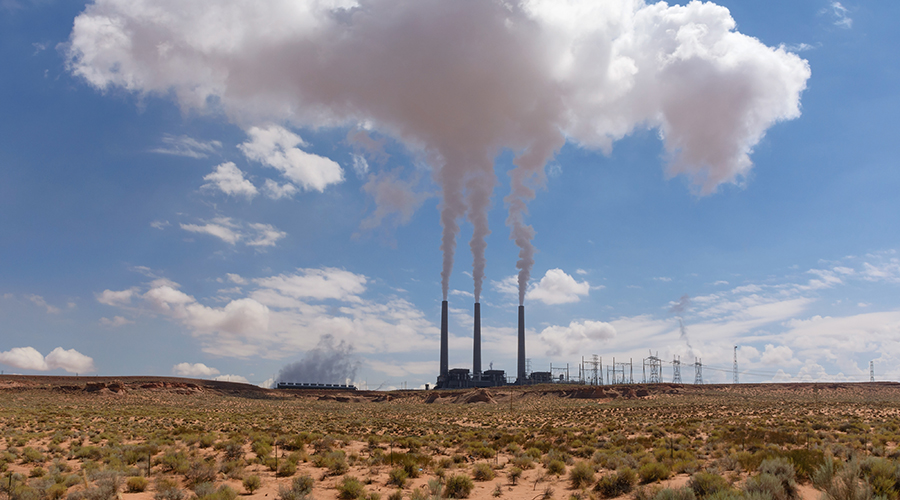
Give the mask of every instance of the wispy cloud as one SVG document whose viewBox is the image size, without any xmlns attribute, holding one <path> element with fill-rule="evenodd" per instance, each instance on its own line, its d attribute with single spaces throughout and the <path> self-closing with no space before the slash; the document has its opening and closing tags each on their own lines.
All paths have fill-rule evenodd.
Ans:
<svg viewBox="0 0 900 500">
<path fill-rule="evenodd" d="M 174 136 L 166 134 L 162 137 L 161 141 L 164 145 L 150 150 L 150 152 L 164 154 L 188 157 L 201 159 L 218 153 L 222 145 L 220 141 L 213 140 L 209 141 L 203 141 L 197 140 L 186 135 Z"/>
</svg>

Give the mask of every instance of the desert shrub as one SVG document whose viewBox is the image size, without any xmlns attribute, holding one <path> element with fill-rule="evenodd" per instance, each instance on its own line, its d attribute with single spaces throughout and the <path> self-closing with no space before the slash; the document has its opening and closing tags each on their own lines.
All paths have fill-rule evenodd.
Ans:
<svg viewBox="0 0 900 500">
<path fill-rule="evenodd" d="M 448 498 L 460 499 L 467 498 L 474 486 L 472 479 L 468 475 L 462 474 L 458 474 L 450 477 L 445 484 L 443 495 Z"/>
<path fill-rule="evenodd" d="M 346 461 L 346 456 L 343 451 L 337 450 L 339 451 L 330 451 L 318 454 L 313 457 L 313 464 L 317 467 L 327 468 L 329 472 L 329 475 L 343 475 L 350 469 Z"/>
<path fill-rule="evenodd" d="M 258 489 L 261 485 L 261 478 L 257 475 L 251 475 L 243 479 L 242 484 L 244 488 L 248 493 L 252 495 L 254 491 Z"/>
<path fill-rule="evenodd" d="M 46 491 L 46 495 L 49 500 L 58 500 L 62 498 L 67 494 L 68 488 L 64 484 L 60 483 L 54 483 L 48 487 Z"/>
<path fill-rule="evenodd" d="M 814 449 L 812 450 L 798 449 L 788 451 L 783 455 L 793 464 L 797 478 L 803 480 L 810 479 L 813 473 L 825 462 L 826 458 L 823 451 Z"/>
<path fill-rule="evenodd" d="M 345 500 L 355 500 L 359 498 L 365 497 L 365 491 L 362 483 L 356 478 L 352 476 L 344 476 L 341 481 L 337 486 L 338 494 L 338 498 Z"/>
<path fill-rule="evenodd" d="M 188 487 L 203 483 L 214 483 L 217 478 L 217 472 L 215 466 L 205 461 L 194 461 L 190 466 L 188 470 L 184 473 L 185 483 Z"/>
<path fill-rule="evenodd" d="M 395 468 L 390 471 L 388 480 L 387 485 L 395 485 L 399 488 L 403 488 L 406 483 L 408 476 L 407 472 L 402 468 Z"/>
<path fill-rule="evenodd" d="M 634 486 L 637 482 L 637 475 L 633 469 L 624 466 L 613 474 L 609 474 L 600 478 L 593 489 L 605 498 L 613 498 L 631 492 Z"/>
<path fill-rule="evenodd" d="M 594 482 L 594 469 L 590 463 L 583 461 L 578 461 L 569 472 L 569 478 L 570 484 L 573 489 L 579 489 L 588 487 Z"/>
<path fill-rule="evenodd" d="M 297 467 L 296 464 L 290 461 L 283 461 L 280 465 L 276 474 L 277 477 L 289 477 L 293 476 L 296 472 Z"/>
<path fill-rule="evenodd" d="M 519 479 L 523 475 L 523 471 L 520 467 L 513 466 L 507 473 L 507 477 L 511 485 L 516 485 Z"/>
<path fill-rule="evenodd" d="M 654 495 L 652 500 L 697 500 L 694 491 L 688 487 L 674 489 L 666 488 L 660 490 Z"/>
<path fill-rule="evenodd" d="M 835 475 L 835 463 L 833 459 L 827 458 L 815 471 L 811 476 L 811 481 L 814 487 L 820 490 L 824 491 L 831 485 Z"/>
<path fill-rule="evenodd" d="M 534 467 L 533 461 L 530 456 L 526 454 L 527 455 L 522 455 L 515 458 L 512 462 L 514 466 L 523 470 L 530 469 Z"/>
<path fill-rule="evenodd" d="M 312 491 L 314 484 L 314 479 L 308 475 L 305 475 L 294 478 L 290 487 L 280 486 L 277 495 L 278 500 L 303 500 L 307 498 Z"/>
<path fill-rule="evenodd" d="M 380 500 L 381 498 L 381 494 L 373 491 L 368 494 L 365 498 L 367 499 L 365 500 Z"/>
<path fill-rule="evenodd" d="M 641 466 L 638 472 L 641 482 L 645 484 L 660 481 L 668 478 L 670 474 L 670 470 L 665 464 L 658 462 L 650 462 Z"/>
<path fill-rule="evenodd" d="M 157 459 L 157 463 L 161 466 L 163 472 L 173 472 L 181 474 L 187 473 L 190 468 L 190 463 L 185 453 L 181 451 L 168 450 L 163 456 Z"/>
<path fill-rule="evenodd" d="M 252 451 L 258 458 L 262 458 L 266 457 L 272 453 L 272 447 L 269 443 L 262 441 L 255 441 L 251 446 Z"/>
<path fill-rule="evenodd" d="M 156 480 L 156 492 L 154 495 L 154 500 L 184 500 L 185 496 L 185 492 L 183 489 L 179 488 L 176 482 L 170 479 L 164 478 L 160 478 Z"/>
<path fill-rule="evenodd" d="M 752 495 L 745 495 L 741 492 L 737 490 L 728 488 L 730 489 L 726 489 L 720 490 L 706 497 L 706 500 L 771 500 L 769 499 L 757 498 Z"/>
<path fill-rule="evenodd" d="M 764 460 L 760 465 L 759 469 L 760 473 L 759 477 L 770 475 L 777 479 L 780 484 L 780 490 L 777 494 L 773 493 L 774 500 L 787 500 L 797 498 L 798 496 L 797 484 L 795 480 L 795 472 L 793 464 L 786 458 L 781 457 Z M 765 481 L 768 487 L 769 478 L 760 480 Z"/>
<path fill-rule="evenodd" d="M 139 476 L 131 476 L 126 481 L 126 490 L 130 493 L 136 493 L 145 491 L 148 485 L 148 481 L 146 478 Z"/>
<path fill-rule="evenodd" d="M 870 457 L 860 463 L 861 473 L 870 485 L 875 496 L 877 497 L 896 498 L 898 486 L 897 481 L 900 476 L 900 471 L 896 465 L 892 462 L 883 458 Z"/>
<path fill-rule="evenodd" d="M 95 486 L 86 489 L 82 493 L 86 500 L 111 500 L 117 497 L 121 484 L 120 476 L 116 473 L 111 471 L 99 472 L 93 475 Z"/>
<path fill-rule="evenodd" d="M 494 471 L 489 464 L 482 462 L 476 464 L 473 468 L 473 476 L 474 480 L 479 481 L 486 481 L 493 480 L 495 476 L 495 472 Z"/>
<path fill-rule="evenodd" d="M 428 500 L 429 496 L 425 490 L 421 488 L 415 488 L 410 492 L 409 500 Z"/>
<path fill-rule="evenodd" d="M 39 451 L 33 448 L 29 447 L 25 447 L 22 451 L 21 460 L 23 464 L 30 463 L 43 463 L 45 460 L 44 455 Z"/>
<path fill-rule="evenodd" d="M 38 466 L 31 469 L 29 473 L 29 477 L 34 478 L 38 478 L 42 477 L 46 474 L 46 470 L 41 467 Z"/>
<path fill-rule="evenodd" d="M 237 494 L 229 485 L 221 485 L 217 490 L 212 483 L 201 483 L 202 487 L 198 488 L 195 492 L 197 496 L 197 500 L 236 500 Z"/>
<path fill-rule="evenodd" d="M 694 493 L 696 497 L 702 500 L 709 496 L 713 495 L 720 491 L 724 491 L 730 489 L 730 485 L 726 479 L 719 475 L 711 472 L 698 472 L 692 475 L 687 485 Z"/>
<path fill-rule="evenodd" d="M 861 480 L 861 469 L 858 461 L 855 459 L 844 465 L 839 472 L 834 473 L 832 464 L 832 477 L 826 482 L 823 478 L 824 474 L 819 475 L 820 469 L 816 475 L 820 481 L 818 487 L 821 485 L 824 492 L 823 500 L 871 500 L 873 497 L 871 486 L 866 482 Z M 828 467 L 828 462 L 821 467 Z"/>
<path fill-rule="evenodd" d="M 394 491 L 388 496 L 388 500 L 402 500 L 403 498 L 403 491 L 400 489 L 398 489 Z"/>
<path fill-rule="evenodd" d="M 198 442 L 198 446 L 202 448 L 207 448 L 213 446 L 215 442 L 215 436 L 212 434 L 204 434 L 200 436 Z"/>
<path fill-rule="evenodd" d="M 564 462 L 560 460 L 556 459 L 548 462 L 547 467 L 547 472 L 554 475 L 558 476 L 564 474 L 566 470 L 566 466 Z"/>
<path fill-rule="evenodd" d="M 748 478 L 744 484 L 743 489 L 746 494 L 758 494 L 763 498 L 767 498 L 773 500 L 787 500 L 791 498 L 786 495 L 780 479 L 772 474 L 762 473 L 758 475 Z"/>
</svg>

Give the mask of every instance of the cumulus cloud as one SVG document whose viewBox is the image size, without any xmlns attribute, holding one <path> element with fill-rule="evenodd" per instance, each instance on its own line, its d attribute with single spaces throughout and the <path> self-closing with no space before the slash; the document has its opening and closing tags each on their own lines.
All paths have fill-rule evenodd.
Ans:
<svg viewBox="0 0 900 500">
<path fill-rule="evenodd" d="M 185 135 L 178 136 L 174 136 L 166 134 L 161 139 L 163 146 L 151 150 L 151 152 L 165 154 L 195 158 L 199 159 L 208 157 L 211 154 L 216 154 L 222 145 L 220 141 L 200 141 Z"/>
<path fill-rule="evenodd" d="M 220 381 L 240 383 L 249 384 L 248 379 L 243 376 L 239 375 L 229 374 L 224 375 L 220 375 L 213 378 L 213 380 Z"/>
<path fill-rule="evenodd" d="M 582 352 L 591 347 L 598 347 L 601 341 L 614 338 L 617 334 L 616 329 L 612 324 L 604 322 L 587 320 L 581 322 L 573 321 L 567 326 L 550 326 L 541 331 L 539 335 L 540 340 L 547 344 L 547 356 L 557 356 L 563 354 L 570 355 Z"/>
<path fill-rule="evenodd" d="M 775 346 L 771 344 L 767 344 L 764 351 L 761 355 L 760 360 L 765 365 L 786 366 L 794 363 L 793 352 L 789 347 L 783 345 L 779 346 Z"/>
<path fill-rule="evenodd" d="M 201 186 L 201 188 L 212 189 L 216 189 L 230 196 L 242 196 L 248 199 L 251 199 L 258 194 L 257 188 L 248 180 L 244 178 L 244 173 L 232 162 L 225 162 L 215 167 L 214 171 L 203 178 L 207 183 Z"/>
<path fill-rule="evenodd" d="M 367 280 L 366 276 L 335 268 L 324 268 L 320 269 L 309 268 L 305 269 L 299 269 L 297 274 L 286 274 L 254 280 L 261 287 L 276 291 L 282 295 L 294 298 L 311 298 L 319 300 L 333 299 L 351 302 L 359 302 L 358 295 L 365 291 Z"/>
<path fill-rule="evenodd" d="M 327 158 L 305 152 L 295 146 L 306 145 L 299 136 L 283 127 L 275 125 L 269 125 L 265 127 L 251 127 L 247 132 L 251 139 L 239 146 L 247 158 L 264 164 L 280 171 L 283 176 L 304 189 L 322 192 L 328 185 L 343 182 L 343 171 L 337 163 Z"/>
<path fill-rule="evenodd" d="M 45 371 L 49 369 L 44 357 L 39 351 L 30 346 L 28 347 L 17 347 L 5 352 L 0 352 L 0 363 L 1 363 L 21 369 L 28 370 Z"/>
<path fill-rule="evenodd" d="M 253 236 L 245 243 L 249 246 L 258 247 L 264 247 L 275 246 L 277 241 L 285 237 L 287 233 L 279 230 L 270 224 L 252 223 L 247 226 L 254 232 Z"/>
<path fill-rule="evenodd" d="M 193 377 L 207 377 L 217 375 L 221 372 L 218 369 L 210 367 L 202 363 L 196 363 L 192 364 L 187 362 L 183 362 L 173 366 L 172 370 L 173 374 L 180 376 Z"/>
<path fill-rule="evenodd" d="M 87 373 L 95 371 L 93 359 L 73 349 L 66 350 L 58 346 L 45 357 L 37 350 L 30 346 L 10 349 L 12 350 L 0 353 L 0 363 L 26 370 L 45 371 L 56 369 L 62 369 L 71 373 Z"/>
<path fill-rule="evenodd" d="M 86 373 L 95 371 L 93 359 L 73 349 L 65 350 L 61 347 L 57 347 L 46 356 L 45 360 L 49 369 L 53 369 L 60 368 L 71 373 Z"/>
<path fill-rule="evenodd" d="M 266 196 L 271 199 L 276 200 L 283 198 L 290 198 L 299 191 L 292 183 L 279 184 L 271 179 L 266 179 L 263 188 Z"/>
<path fill-rule="evenodd" d="M 590 289 L 590 285 L 587 281 L 577 282 L 574 277 L 557 268 L 548 270 L 538 283 L 529 290 L 526 296 L 529 300 L 537 300 L 549 305 L 578 302 L 583 297 L 588 296 Z"/>
<path fill-rule="evenodd" d="M 236 244 L 241 238 L 243 234 L 236 230 L 236 225 L 232 222 L 230 218 L 219 217 L 208 223 L 202 225 L 194 224 L 180 224 L 182 229 L 190 232 L 210 235 L 220 239 L 225 242 L 232 245 Z"/>
</svg>

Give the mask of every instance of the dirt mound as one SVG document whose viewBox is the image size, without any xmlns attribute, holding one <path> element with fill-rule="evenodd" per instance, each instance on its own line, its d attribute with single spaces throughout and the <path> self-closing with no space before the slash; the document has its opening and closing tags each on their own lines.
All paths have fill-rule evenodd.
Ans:
<svg viewBox="0 0 900 500">
<path fill-rule="evenodd" d="M 496 403 L 490 392 L 484 389 L 478 389 L 458 396 L 453 402 L 459 404 L 485 403 L 494 404 Z"/>
</svg>

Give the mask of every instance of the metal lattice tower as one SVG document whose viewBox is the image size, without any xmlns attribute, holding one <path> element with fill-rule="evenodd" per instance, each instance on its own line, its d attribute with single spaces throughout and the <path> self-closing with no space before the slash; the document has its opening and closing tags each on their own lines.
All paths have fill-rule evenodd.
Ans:
<svg viewBox="0 0 900 500">
<path fill-rule="evenodd" d="M 644 362 L 645 383 L 657 384 L 662 382 L 662 360 L 658 356 L 654 356 L 651 350 L 650 356 L 642 361 Z M 647 367 L 649 367 L 649 377 L 646 376 Z"/>
<path fill-rule="evenodd" d="M 680 357 L 673 357 L 673 384 L 681 384 L 682 382 L 680 368 L 681 368 Z"/>
<path fill-rule="evenodd" d="M 875 381 L 874 374 L 874 361 L 870 361 L 869 365 L 870 371 L 870 382 L 874 382 Z"/>
<path fill-rule="evenodd" d="M 702 369 L 702 363 L 700 359 L 696 359 L 694 364 L 695 376 L 694 384 L 701 385 L 703 384 Z"/>
<path fill-rule="evenodd" d="M 590 385 L 602 385 L 602 374 L 598 371 L 598 367 L 600 363 L 598 355 L 594 354 L 589 362 L 590 367 L 591 365 L 590 378 Z"/>
<path fill-rule="evenodd" d="M 734 352 L 733 375 L 733 383 L 738 385 L 739 381 L 738 371 L 737 350 L 738 346 L 734 346 Z"/>
<path fill-rule="evenodd" d="M 532 373 L 531 358 L 526 358 L 525 369 L 527 375 L 529 375 Z"/>
</svg>

